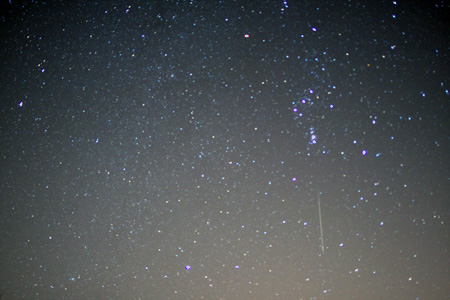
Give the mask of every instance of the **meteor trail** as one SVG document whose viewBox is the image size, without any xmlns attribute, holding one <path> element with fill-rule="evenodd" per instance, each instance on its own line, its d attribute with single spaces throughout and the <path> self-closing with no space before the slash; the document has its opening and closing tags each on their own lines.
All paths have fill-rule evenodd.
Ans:
<svg viewBox="0 0 450 300">
<path fill-rule="evenodd" d="M 320 200 L 320 196 L 319 191 L 317 191 L 318 203 L 319 220 L 320 228 L 321 240 L 321 244 L 322 254 L 324 254 L 324 244 L 323 233 L 322 220 L 321 213 Z"/>
</svg>

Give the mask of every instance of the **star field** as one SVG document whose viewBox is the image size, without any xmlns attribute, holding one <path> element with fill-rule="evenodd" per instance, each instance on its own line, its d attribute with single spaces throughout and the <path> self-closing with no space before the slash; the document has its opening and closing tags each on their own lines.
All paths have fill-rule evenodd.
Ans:
<svg viewBox="0 0 450 300">
<path fill-rule="evenodd" d="M 343 1 L 320 3 L 313 1 L 11 1 L 1 5 L 0 50 L 1 132 L 0 291 L 3 299 L 215 299 L 220 300 L 281 299 L 443 299 L 450 294 L 450 204 L 449 39 L 449 5 L 444 1 Z M 322 241 L 319 223 L 323 224 Z"/>
</svg>

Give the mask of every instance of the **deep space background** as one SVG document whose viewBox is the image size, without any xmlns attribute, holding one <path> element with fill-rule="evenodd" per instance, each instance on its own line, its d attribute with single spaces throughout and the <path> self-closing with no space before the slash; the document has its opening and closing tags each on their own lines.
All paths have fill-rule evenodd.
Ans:
<svg viewBox="0 0 450 300">
<path fill-rule="evenodd" d="M 449 5 L 447 1 L 289 1 L 194 1 L 3 1 L 0 7 L 0 141 L 1 145 L 0 218 L 0 292 L 4 299 L 212 299 L 233 300 L 267 299 L 447 299 L 450 294 L 450 113 L 450 48 Z M 323 241 L 318 219 L 323 222 Z"/>
</svg>

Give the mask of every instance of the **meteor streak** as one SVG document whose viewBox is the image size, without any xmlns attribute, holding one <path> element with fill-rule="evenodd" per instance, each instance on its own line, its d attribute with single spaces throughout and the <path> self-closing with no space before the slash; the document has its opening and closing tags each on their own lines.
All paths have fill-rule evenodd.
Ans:
<svg viewBox="0 0 450 300">
<path fill-rule="evenodd" d="M 319 220 L 320 228 L 321 240 L 321 244 L 322 254 L 324 254 L 324 242 L 323 233 L 322 220 L 321 213 L 320 200 L 320 196 L 319 191 L 317 191 L 318 203 Z"/>
</svg>

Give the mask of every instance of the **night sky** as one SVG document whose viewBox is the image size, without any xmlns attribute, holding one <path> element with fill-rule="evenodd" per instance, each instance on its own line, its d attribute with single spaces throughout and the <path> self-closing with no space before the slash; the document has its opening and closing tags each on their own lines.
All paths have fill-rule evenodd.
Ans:
<svg viewBox="0 0 450 300">
<path fill-rule="evenodd" d="M 450 6 L 447 1 L 230 1 L 12 1 L 1 4 L 0 43 L 0 139 L 1 143 L 0 220 L 0 291 L 5 299 L 207 299 L 216 300 L 281 299 L 447 299 L 450 291 L 450 30 L 448 25 Z"/>
</svg>

